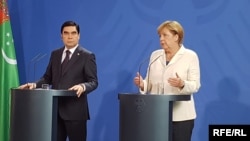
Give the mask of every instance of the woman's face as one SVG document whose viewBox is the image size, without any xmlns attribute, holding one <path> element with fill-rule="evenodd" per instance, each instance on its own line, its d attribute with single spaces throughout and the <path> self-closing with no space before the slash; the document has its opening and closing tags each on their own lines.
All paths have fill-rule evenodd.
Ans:
<svg viewBox="0 0 250 141">
<path fill-rule="evenodd" d="M 176 34 L 171 33 L 169 29 L 165 28 L 163 28 L 161 32 L 160 30 L 159 36 L 160 42 L 161 47 L 166 51 L 171 51 L 171 48 L 176 47 L 174 46 L 178 45 L 178 35 Z"/>
</svg>

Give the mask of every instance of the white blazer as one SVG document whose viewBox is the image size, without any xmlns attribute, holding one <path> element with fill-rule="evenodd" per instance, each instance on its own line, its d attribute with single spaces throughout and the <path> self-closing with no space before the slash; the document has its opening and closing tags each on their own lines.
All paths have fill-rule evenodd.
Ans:
<svg viewBox="0 0 250 141">
<path fill-rule="evenodd" d="M 144 80 L 144 91 L 141 91 L 142 94 L 148 93 L 151 94 L 177 94 L 175 95 L 182 94 L 191 95 L 191 101 L 182 101 L 174 102 L 173 109 L 173 121 L 181 121 L 188 120 L 196 118 L 196 113 L 194 101 L 193 94 L 197 92 L 201 86 L 200 81 L 200 72 L 199 59 L 196 53 L 191 50 L 186 48 L 182 45 L 178 52 L 174 56 L 168 64 L 166 64 L 166 55 L 163 49 L 155 50 L 157 51 L 152 52 L 150 59 L 149 66 L 148 64 L 147 74 Z M 184 88 L 180 89 L 176 87 L 172 87 L 168 82 L 168 78 L 172 77 L 176 77 L 177 72 L 179 76 L 185 83 Z"/>
</svg>

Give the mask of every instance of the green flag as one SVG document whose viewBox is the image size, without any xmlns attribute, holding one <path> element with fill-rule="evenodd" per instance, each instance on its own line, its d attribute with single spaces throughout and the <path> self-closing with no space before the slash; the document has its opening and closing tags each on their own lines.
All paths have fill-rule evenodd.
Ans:
<svg viewBox="0 0 250 141">
<path fill-rule="evenodd" d="M 8 11 L 7 2 L 6 0 L 1 0 L 0 5 L 0 141 L 9 141 L 9 137 L 10 117 L 10 103 L 11 97 L 10 92 L 10 88 L 17 87 L 19 84 L 19 79 L 18 74 L 16 57 L 15 52 L 13 39 L 9 15 Z"/>
</svg>

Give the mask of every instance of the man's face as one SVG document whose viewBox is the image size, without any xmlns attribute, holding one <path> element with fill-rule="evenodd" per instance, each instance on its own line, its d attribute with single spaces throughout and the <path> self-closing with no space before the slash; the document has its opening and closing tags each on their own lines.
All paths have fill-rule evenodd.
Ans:
<svg viewBox="0 0 250 141">
<path fill-rule="evenodd" d="M 77 31 L 75 26 L 68 26 L 64 27 L 62 32 L 61 37 L 65 46 L 69 48 L 73 48 L 74 47 L 79 43 L 80 35 Z"/>
</svg>

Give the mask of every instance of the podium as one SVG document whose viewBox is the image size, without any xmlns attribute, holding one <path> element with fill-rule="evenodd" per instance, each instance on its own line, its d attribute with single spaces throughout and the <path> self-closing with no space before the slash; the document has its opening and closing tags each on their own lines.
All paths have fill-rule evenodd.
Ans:
<svg viewBox="0 0 250 141">
<path fill-rule="evenodd" d="M 75 91 L 61 90 L 55 90 L 37 89 L 31 90 L 11 89 L 11 97 L 10 130 L 10 141 L 56 141 L 57 115 L 58 97 L 67 96 L 76 96 Z"/>
<path fill-rule="evenodd" d="M 171 141 L 172 139 L 171 135 L 172 135 L 171 127 L 172 125 L 172 110 L 174 101 L 185 101 L 190 100 L 190 95 L 156 95 L 150 94 L 152 95 L 132 94 L 121 93 L 117 95 L 120 102 L 120 110 L 119 117 L 120 121 L 119 134 L 119 141 Z"/>
</svg>

